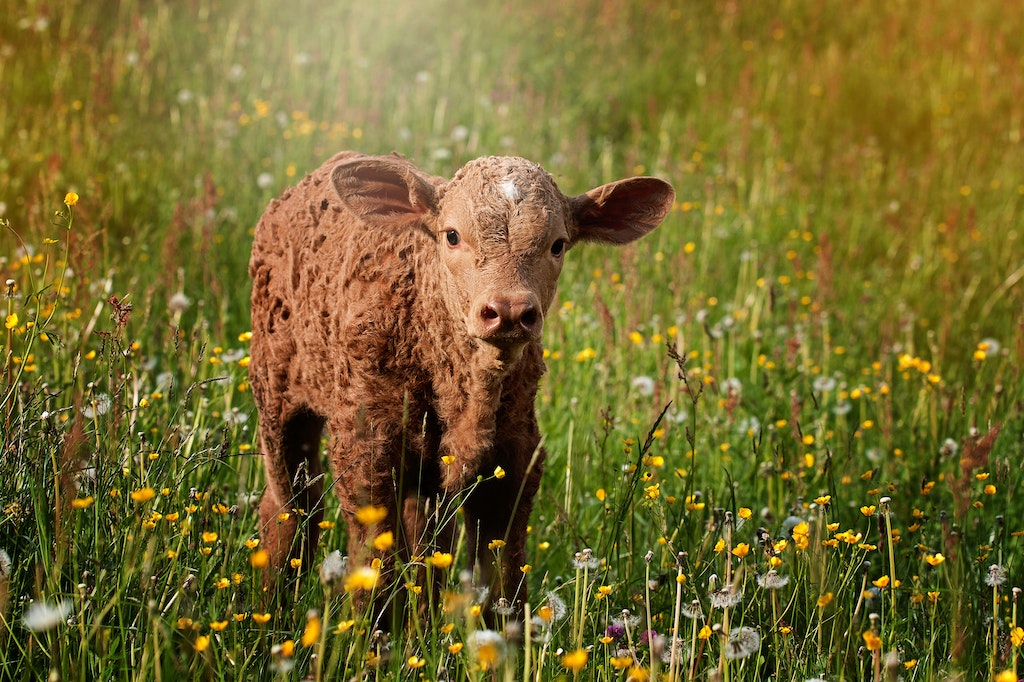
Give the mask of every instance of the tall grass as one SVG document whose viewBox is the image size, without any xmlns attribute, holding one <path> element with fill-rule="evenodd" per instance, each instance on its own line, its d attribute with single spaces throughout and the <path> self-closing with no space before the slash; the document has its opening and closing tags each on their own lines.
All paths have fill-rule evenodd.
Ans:
<svg viewBox="0 0 1024 682">
<path fill-rule="evenodd" d="M 0 1 L 0 272 L 6 282 L 0 405 L 0 678 L 300 678 L 451 679 L 1015 679 L 1023 633 L 1017 615 L 1024 511 L 1020 501 L 1024 340 L 1021 137 L 1024 120 L 1024 20 L 999 2 L 861 3 L 521 3 L 492 8 L 469 2 L 290 3 L 138 2 L 45 3 Z M 513 153 L 541 161 L 570 193 L 628 174 L 657 174 L 674 182 L 679 201 L 663 228 L 632 249 L 573 251 L 546 332 L 548 372 L 537 404 L 550 457 L 531 529 L 529 627 L 502 613 L 483 613 L 460 551 L 399 565 L 406 623 L 392 633 L 369 627 L 362 592 L 383 589 L 357 556 L 339 565 L 344 529 L 332 498 L 315 565 L 300 566 L 286 609 L 266 599 L 254 504 L 263 487 L 247 381 L 247 258 L 251 227 L 270 198 L 341 148 L 408 154 L 429 171 L 447 175 L 475 155 Z M 440 576 L 441 593 L 416 588 L 421 570 Z"/>
</svg>

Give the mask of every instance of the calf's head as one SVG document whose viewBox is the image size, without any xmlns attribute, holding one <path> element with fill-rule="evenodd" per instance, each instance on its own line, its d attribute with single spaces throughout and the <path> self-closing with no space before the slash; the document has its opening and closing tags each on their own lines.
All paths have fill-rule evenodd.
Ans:
<svg viewBox="0 0 1024 682">
<path fill-rule="evenodd" d="M 517 157 L 491 157 L 474 160 L 459 170 L 451 181 L 435 185 L 400 158 L 365 157 L 342 162 L 333 170 L 332 183 L 347 206 L 372 226 L 391 230 L 414 226 L 428 231 L 433 236 L 444 275 L 446 303 L 453 314 L 464 320 L 466 333 L 515 357 L 526 343 L 540 339 L 546 313 L 552 302 L 566 252 L 581 241 L 626 244 L 656 229 L 672 206 L 674 191 L 668 183 L 655 178 L 637 177 L 606 184 L 573 198 L 562 195 L 550 175 L 536 164 Z"/>
</svg>

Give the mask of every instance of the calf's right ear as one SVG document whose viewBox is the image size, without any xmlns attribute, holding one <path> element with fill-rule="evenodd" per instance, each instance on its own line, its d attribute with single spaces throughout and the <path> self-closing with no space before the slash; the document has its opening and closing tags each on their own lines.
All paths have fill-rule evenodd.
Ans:
<svg viewBox="0 0 1024 682">
<path fill-rule="evenodd" d="M 414 170 L 409 163 L 402 160 L 383 157 L 363 157 L 345 161 L 337 165 L 332 172 L 331 179 L 336 191 L 347 208 L 371 225 L 381 227 L 401 227 L 422 222 L 425 217 L 436 212 L 437 198 L 435 188 Z"/>
</svg>

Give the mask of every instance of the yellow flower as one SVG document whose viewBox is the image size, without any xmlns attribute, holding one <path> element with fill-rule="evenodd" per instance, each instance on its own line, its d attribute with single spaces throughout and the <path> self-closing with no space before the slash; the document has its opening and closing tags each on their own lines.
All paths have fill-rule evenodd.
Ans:
<svg viewBox="0 0 1024 682">
<path fill-rule="evenodd" d="M 5 326 L 8 330 L 13 329 L 17 327 L 19 319 L 17 313 L 12 313 L 6 316 Z"/>
<path fill-rule="evenodd" d="M 309 648 L 315 645 L 319 640 L 322 626 L 320 616 L 313 611 L 307 614 L 307 621 L 300 641 L 303 647 Z"/>
<path fill-rule="evenodd" d="M 359 508 L 355 514 L 357 522 L 364 526 L 371 526 L 381 522 L 387 518 L 388 511 L 385 507 L 370 505 Z"/>
<path fill-rule="evenodd" d="M 394 541 L 394 535 L 392 531 L 386 531 L 376 537 L 373 541 L 373 547 L 379 551 L 385 551 L 393 545 Z"/>
<path fill-rule="evenodd" d="M 423 667 L 427 664 L 425 660 L 415 655 L 408 657 L 407 664 L 412 669 L 418 669 Z"/>
<path fill-rule="evenodd" d="M 379 570 L 372 567 L 365 566 L 356 569 L 347 576 L 344 583 L 344 588 L 346 592 L 350 592 L 358 590 L 369 591 L 376 587 L 379 576 Z"/>
<path fill-rule="evenodd" d="M 864 640 L 866 647 L 869 651 L 876 651 L 880 650 L 882 642 L 881 638 L 877 634 L 870 630 L 864 632 L 862 636 Z"/>
<path fill-rule="evenodd" d="M 1018 682 L 1018 678 L 1013 670 L 1009 669 L 1000 672 L 995 675 L 992 682 Z"/>
<path fill-rule="evenodd" d="M 216 542 L 219 536 L 216 532 L 202 532 L 202 541 L 207 544 L 210 544 Z"/>
<path fill-rule="evenodd" d="M 257 538 L 249 538 L 244 543 L 247 549 L 255 549 L 259 544 L 260 540 Z"/>
<path fill-rule="evenodd" d="M 272 615 L 268 612 L 263 613 L 253 613 L 252 618 L 254 622 L 261 625 L 265 624 L 270 621 Z"/>
<path fill-rule="evenodd" d="M 823 594 L 819 597 L 817 601 L 817 605 L 819 608 L 823 608 L 830 604 L 834 597 L 833 593 L 828 592 Z"/>
<path fill-rule="evenodd" d="M 989 495 L 994 495 L 997 491 L 996 486 L 991 484 L 987 484 L 983 490 L 984 494 Z"/>
<path fill-rule="evenodd" d="M 596 351 L 592 348 L 589 347 L 582 350 L 576 354 L 575 358 L 577 362 L 584 362 L 596 358 Z"/>
<path fill-rule="evenodd" d="M 944 555 L 940 553 L 934 554 L 929 554 L 925 556 L 925 560 L 929 565 L 933 566 L 937 566 L 945 561 Z"/>
<path fill-rule="evenodd" d="M 710 626 L 705 624 L 701 629 L 698 634 L 698 638 L 702 640 L 708 640 L 712 636 L 713 632 Z"/>
<path fill-rule="evenodd" d="M 750 545 L 746 543 L 738 543 L 732 550 L 732 554 L 742 559 L 748 555 L 750 550 Z"/>
<path fill-rule="evenodd" d="M 268 552 L 262 548 L 252 553 L 249 558 L 251 566 L 258 569 L 266 568 L 268 566 L 270 557 Z"/>
<path fill-rule="evenodd" d="M 723 538 L 719 538 L 714 547 L 714 552 L 718 553 L 722 552 L 725 548 L 725 541 Z"/>
<path fill-rule="evenodd" d="M 73 192 L 68 192 L 64 199 L 64 203 L 69 207 L 75 206 L 78 202 L 80 197 L 77 193 Z"/>
<path fill-rule="evenodd" d="M 194 648 L 197 652 L 201 652 L 205 651 L 208 647 L 210 642 L 210 637 L 205 635 L 197 637 L 194 643 Z"/>
<path fill-rule="evenodd" d="M 660 484 L 653 484 L 653 485 L 646 487 L 644 491 L 644 497 L 648 499 L 655 499 L 659 497 L 660 493 Z"/>
<path fill-rule="evenodd" d="M 295 644 L 293 640 L 287 640 L 280 645 L 280 653 L 285 657 L 289 657 L 293 656 L 294 652 Z"/>
<path fill-rule="evenodd" d="M 152 500 L 156 493 L 154 489 L 150 487 L 146 487 L 134 491 L 130 493 L 130 496 L 133 501 L 141 504 Z"/>
<path fill-rule="evenodd" d="M 91 496 L 76 498 L 71 502 L 72 508 L 80 510 L 85 509 L 93 505 L 94 500 L 95 499 Z"/>
<path fill-rule="evenodd" d="M 500 539 L 493 539 L 488 544 L 488 550 L 494 551 L 499 549 L 505 546 L 505 541 Z"/>
<path fill-rule="evenodd" d="M 576 651 L 570 652 L 562 656 L 561 661 L 562 666 L 571 671 L 577 673 L 585 667 L 589 657 L 588 652 L 584 649 L 577 649 Z"/>
<path fill-rule="evenodd" d="M 230 621 L 224 620 L 222 621 L 215 621 L 210 623 L 210 629 L 217 632 L 221 632 L 225 630 L 229 622 Z"/>
<path fill-rule="evenodd" d="M 229 578 L 223 577 L 215 581 L 215 586 L 219 589 L 225 589 L 230 586 L 231 582 Z"/>
<path fill-rule="evenodd" d="M 430 559 L 430 562 L 433 567 L 440 569 L 446 569 L 451 566 L 453 559 L 453 555 L 450 553 L 446 553 L 435 551 L 433 555 Z"/>
<path fill-rule="evenodd" d="M 1024 630 L 1019 626 L 1011 628 L 1010 635 L 1010 640 L 1013 646 L 1017 648 L 1021 647 L 1024 642 Z"/>
<path fill-rule="evenodd" d="M 876 505 L 867 505 L 861 507 L 860 510 L 863 515 L 869 517 L 875 513 L 876 509 Z"/>
<path fill-rule="evenodd" d="M 821 506 L 823 506 L 829 503 L 831 499 L 831 495 L 823 495 L 815 498 L 814 502 Z"/>
<path fill-rule="evenodd" d="M 882 575 L 879 579 L 872 581 L 873 585 L 881 589 L 888 587 L 890 583 L 890 579 L 888 575 Z"/>
<path fill-rule="evenodd" d="M 620 670 L 628 668 L 632 665 L 633 661 L 632 656 L 613 657 L 610 658 L 610 663 L 615 669 Z"/>
<path fill-rule="evenodd" d="M 301 567 L 302 563 L 302 559 L 298 557 L 290 559 L 289 563 L 292 568 L 297 570 Z"/>
<path fill-rule="evenodd" d="M 462 642 L 457 642 L 448 646 L 449 652 L 453 654 L 458 654 L 463 649 L 464 645 Z"/>
<path fill-rule="evenodd" d="M 497 479 L 503 479 L 506 474 L 505 470 L 500 466 L 497 466 L 494 470 L 494 477 Z"/>
<path fill-rule="evenodd" d="M 752 516 L 752 511 L 750 508 L 742 507 L 738 510 L 737 514 L 741 519 L 745 520 L 749 520 Z"/>
</svg>

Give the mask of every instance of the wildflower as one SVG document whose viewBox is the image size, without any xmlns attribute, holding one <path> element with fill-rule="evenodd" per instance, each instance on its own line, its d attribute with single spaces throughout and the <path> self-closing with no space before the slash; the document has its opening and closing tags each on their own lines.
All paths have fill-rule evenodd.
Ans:
<svg viewBox="0 0 1024 682">
<path fill-rule="evenodd" d="M 73 499 L 71 503 L 72 508 L 78 510 L 86 509 L 93 505 L 94 499 L 91 495 L 86 497 L 81 497 Z"/>
<path fill-rule="evenodd" d="M 63 600 L 55 604 L 43 602 L 33 603 L 26 611 L 22 618 L 22 625 L 27 629 L 36 633 L 48 631 L 63 623 L 71 612 L 73 603 L 69 600 Z"/>
<path fill-rule="evenodd" d="M 347 559 L 341 555 L 340 550 L 335 550 L 326 556 L 319 571 L 322 584 L 327 585 L 333 584 L 343 576 L 346 570 L 347 564 Z"/>
<path fill-rule="evenodd" d="M 408 666 L 412 669 L 418 669 L 423 667 L 426 665 L 426 661 L 422 658 L 415 655 L 408 657 L 407 662 Z"/>
<path fill-rule="evenodd" d="M 77 193 L 73 192 L 68 192 L 64 198 L 64 202 L 66 206 L 71 207 L 75 206 L 78 202 L 80 197 Z"/>
<path fill-rule="evenodd" d="M 386 520 L 389 511 L 384 507 L 380 506 L 369 505 L 360 508 L 356 511 L 355 516 L 357 522 L 364 526 L 371 526 Z"/>
<path fill-rule="evenodd" d="M 568 611 L 567 606 L 564 600 L 552 591 L 546 592 L 546 601 L 538 610 L 538 616 L 542 618 L 549 625 L 566 617 Z"/>
<path fill-rule="evenodd" d="M 631 384 L 632 389 L 636 391 L 638 395 L 645 397 L 649 397 L 653 395 L 655 390 L 655 383 L 653 378 L 646 376 L 637 376 L 632 379 Z"/>
<path fill-rule="evenodd" d="M 609 661 L 613 668 L 620 670 L 628 668 L 633 665 L 633 660 L 632 656 L 620 656 L 622 657 L 612 656 Z"/>
<path fill-rule="evenodd" d="M 817 604 L 818 608 L 823 608 L 829 605 L 834 598 L 834 594 L 831 592 L 827 592 L 818 597 Z"/>
<path fill-rule="evenodd" d="M 17 313 L 12 313 L 6 316 L 5 325 L 6 329 L 10 330 L 16 328 L 18 324 L 19 319 Z"/>
<path fill-rule="evenodd" d="M 561 659 L 562 666 L 576 674 L 586 666 L 589 656 L 586 650 L 581 648 L 563 655 Z"/>
<path fill-rule="evenodd" d="M 505 655 L 507 646 L 505 640 L 500 633 L 490 630 L 478 630 L 471 633 L 467 639 L 466 643 L 472 656 L 483 670 L 493 669 L 502 661 Z"/>
<path fill-rule="evenodd" d="M 747 657 L 759 649 L 761 640 L 760 635 L 757 630 L 751 627 L 740 627 L 731 632 L 725 645 L 724 652 L 725 657 L 729 659 L 737 659 Z"/>
<path fill-rule="evenodd" d="M 596 358 L 596 352 L 593 348 L 589 347 L 582 350 L 576 354 L 575 358 L 577 362 L 584 362 Z"/>
<path fill-rule="evenodd" d="M 211 630 L 218 632 L 223 632 L 227 627 L 228 623 L 227 619 L 222 621 L 214 621 L 210 623 Z"/>
<path fill-rule="evenodd" d="M 934 554 L 929 554 L 925 556 L 925 560 L 929 565 L 934 567 L 937 566 L 945 561 L 944 555 L 940 553 Z"/>
<path fill-rule="evenodd" d="M 379 570 L 368 566 L 363 566 L 350 573 L 346 578 L 344 588 L 346 592 L 350 592 L 358 590 L 369 591 L 376 587 L 379 577 Z"/>
<path fill-rule="evenodd" d="M 251 566 L 254 568 L 261 569 L 268 566 L 270 557 L 268 552 L 263 549 L 259 549 L 251 554 L 249 558 Z"/>
<path fill-rule="evenodd" d="M 997 587 L 1005 583 L 1007 579 L 1007 570 L 1002 565 L 994 564 L 989 566 L 985 581 L 986 585 L 993 587 Z"/>
<path fill-rule="evenodd" d="M 134 491 L 130 493 L 130 498 L 137 503 L 142 504 L 151 500 L 155 497 L 156 491 L 150 487 L 146 487 Z"/>
<path fill-rule="evenodd" d="M 210 637 L 206 635 L 202 635 L 196 638 L 194 644 L 194 648 L 196 652 L 201 652 L 205 651 L 208 647 L 210 642 Z"/>
<path fill-rule="evenodd" d="M 207 544 L 211 544 L 217 541 L 218 537 L 218 533 L 214 532 L 203 532 L 201 537 L 203 542 Z"/>
<path fill-rule="evenodd" d="M 660 496 L 660 484 L 654 484 L 645 488 L 644 493 L 644 498 L 653 500 L 656 499 Z"/>
<path fill-rule="evenodd" d="M 783 576 L 773 569 L 766 573 L 757 577 L 757 582 L 760 587 L 764 589 L 773 590 L 779 589 L 787 585 L 790 580 L 788 576 Z"/>
<path fill-rule="evenodd" d="M 383 552 L 390 548 L 394 542 L 394 535 L 392 531 L 386 531 L 376 537 L 373 541 L 374 548 Z"/>
<path fill-rule="evenodd" d="M 741 559 L 746 557 L 749 553 L 750 549 L 750 545 L 747 543 L 739 543 L 733 548 L 731 553 Z"/>
<path fill-rule="evenodd" d="M 501 539 L 493 539 L 487 545 L 489 550 L 493 552 L 500 549 L 506 545 L 505 541 Z"/>
<path fill-rule="evenodd" d="M 253 613 L 252 618 L 254 622 L 260 625 L 266 624 L 270 620 L 272 616 L 268 611 L 264 613 Z"/>
<path fill-rule="evenodd" d="M 594 570 L 600 566 L 600 560 L 593 555 L 593 550 L 586 548 L 575 554 L 572 562 L 574 569 L 581 569 L 585 568 L 589 570 Z"/>
<path fill-rule="evenodd" d="M 306 614 L 306 624 L 300 641 L 303 647 L 308 648 L 312 647 L 319 641 L 322 625 L 319 614 L 316 611 L 312 610 Z"/>
<path fill-rule="evenodd" d="M 703 612 L 701 608 L 700 601 L 697 599 L 693 599 L 688 605 L 681 608 L 681 612 L 684 617 L 692 620 L 700 618 L 703 618 Z"/>
<path fill-rule="evenodd" d="M 302 559 L 298 557 L 290 559 L 289 564 L 292 568 L 297 570 L 301 567 L 302 563 Z"/>
<path fill-rule="evenodd" d="M 1019 626 L 1015 626 L 1010 631 L 1010 639 L 1011 643 L 1014 647 L 1019 648 L 1024 644 L 1024 629 Z"/>
<path fill-rule="evenodd" d="M 873 516 L 876 510 L 876 505 L 866 505 L 859 508 L 862 514 L 867 517 Z"/>
<path fill-rule="evenodd" d="M 722 609 L 729 608 L 738 604 L 742 601 L 742 592 L 738 590 L 732 584 L 721 589 L 708 594 L 712 608 L 717 608 Z"/>
<path fill-rule="evenodd" d="M 866 648 L 870 651 L 878 651 L 881 647 L 882 641 L 878 634 L 871 630 L 863 632 L 862 636 L 864 640 Z"/>
<path fill-rule="evenodd" d="M 712 628 L 705 624 L 698 633 L 698 638 L 702 640 L 707 640 L 712 636 L 713 632 Z"/>
</svg>

